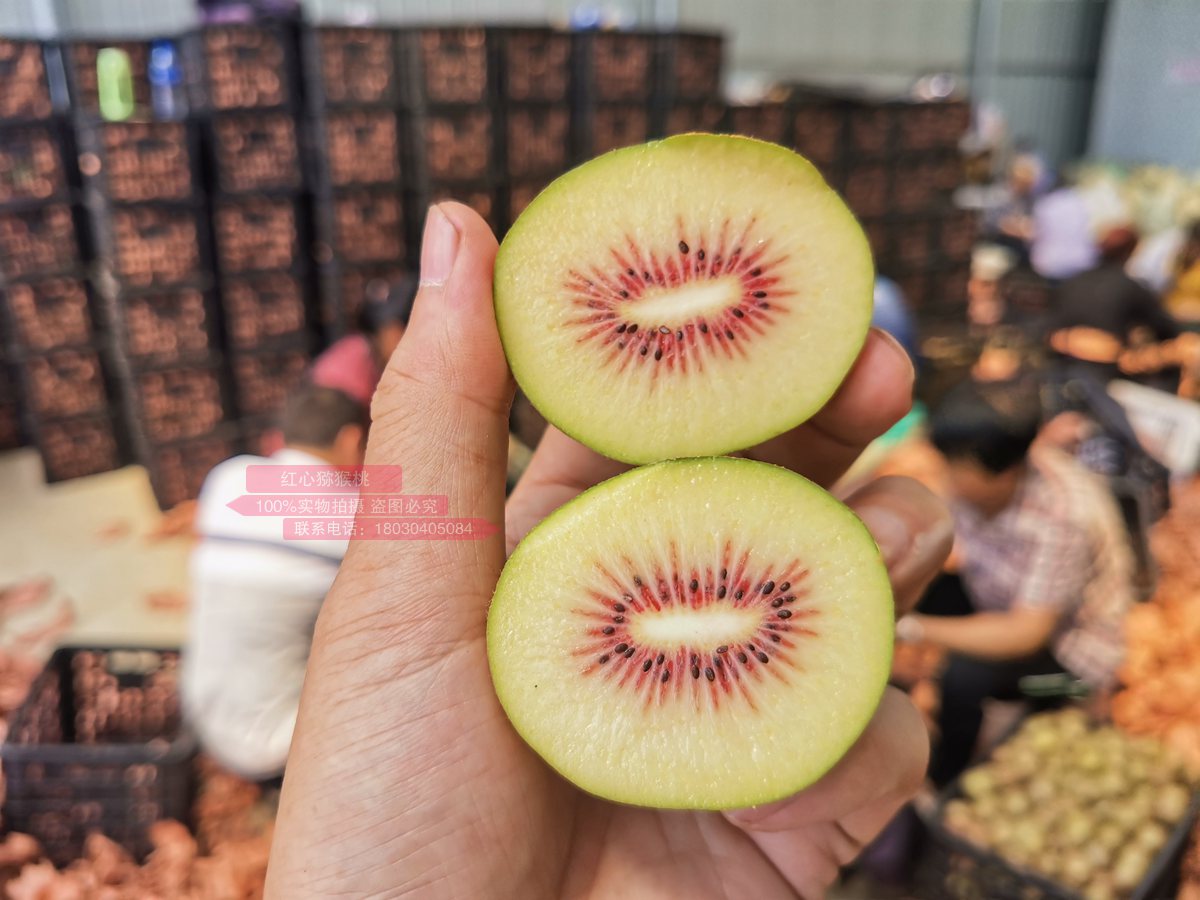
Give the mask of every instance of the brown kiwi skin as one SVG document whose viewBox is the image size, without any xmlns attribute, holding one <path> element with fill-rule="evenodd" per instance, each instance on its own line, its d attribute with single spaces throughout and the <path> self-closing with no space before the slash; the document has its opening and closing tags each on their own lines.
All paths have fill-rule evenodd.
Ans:
<svg viewBox="0 0 1200 900">
<path fill-rule="evenodd" d="M 769 793 L 751 798 L 735 806 L 697 803 L 656 803 L 653 808 L 671 810 L 704 811 L 716 812 L 760 806 L 790 798 L 825 777 L 859 740 L 874 719 L 872 714 L 857 729 L 847 732 L 847 737 L 826 769 L 815 773 L 807 782 L 791 785 L 777 793 Z M 718 461 L 751 467 L 766 467 L 785 471 L 791 476 L 806 482 L 827 496 L 829 502 L 843 507 L 875 548 L 874 560 L 880 570 L 886 573 L 887 567 L 881 551 L 866 525 L 852 510 L 810 480 L 790 469 L 772 464 L 744 458 L 712 455 L 681 460 L 667 460 L 633 470 L 644 472 L 658 467 L 691 462 L 701 463 Z M 544 763 L 576 788 L 607 802 L 622 802 L 626 805 L 640 805 L 632 801 L 615 801 L 580 784 L 535 749 L 537 743 L 509 717 L 509 723 L 525 743 Z M 583 491 L 548 515 L 527 537 L 557 517 L 568 515 L 573 504 L 586 503 L 588 496 L 606 485 L 610 478 Z M 494 662 L 498 655 L 493 642 L 499 639 L 488 627 L 487 644 L 490 674 L 502 707 L 507 706 L 500 696 L 502 680 L 498 675 Z M 888 642 L 887 658 L 880 663 L 884 673 L 891 670 L 895 644 Z M 500 591 L 511 571 L 506 563 L 493 593 L 493 600 Z M 886 677 L 881 681 L 876 706 L 881 703 L 888 688 Z M 509 557 L 510 561 L 521 551 L 520 543 Z M 630 473 L 626 472 L 612 477 L 617 478 Z M 892 596 L 889 579 L 888 596 Z"/>
<path fill-rule="evenodd" d="M 522 391 L 539 412 L 553 425 L 576 441 L 614 460 L 632 465 L 640 465 L 662 461 L 670 457 L 632 453 L 603 436 L 583 436 L 573 427 L 550 415 L 537 400 L 538 385 L 530 383 L 508 349 L 520 346 L 521 336 L 510 331 L 500 310 L 501 284 L 508 261 L 505 248 L 510 236 L 520 231 L 521 219 L 537 209 L 545 197 L 563 190 L 569 190 L 575 168 L 556 178 L 532 200 L 510 229 L 497 254 L 493 279 L 493 303 L 498 330 L 514 377 Z M 743 429 L 740 435 L 705 447 L 704 456 L 721 456 L 745 450 L 792 430 L 812 418 L 832 397 L 840 387 L 839 383 L 814 396 L 810 409 L 788 421 L 767 423 L 756 429 Z M 722 140 L 745 142 L 787 155 L 791 163 L 806 166 L 813 180 L 832 191 L 818 170 L 806 159 L 793 151 L 770 142 L 738 135 L 719 135 Z M 670 144 L 682 144 L 691 140 L 717 137 L 706 133 L 694 132 L 609 151 L 594 159 L 609 159 L 648 147 Z M 875 274 L 867 237 L 860 222 L 850 215 L 858 239 L 865 248 L 872 282 Z M 854 345 L 853 361 L 860 356 L 871 329 L 865 326 Z"/>
</svg>

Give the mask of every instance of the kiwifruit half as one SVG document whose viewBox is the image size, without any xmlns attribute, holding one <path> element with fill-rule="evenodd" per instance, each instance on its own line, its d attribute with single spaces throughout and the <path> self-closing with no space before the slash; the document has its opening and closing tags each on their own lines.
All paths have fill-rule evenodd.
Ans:
<svg viewBox="0 0 1200 900">
<path fill-rule="evenodd" d="M 886 685 L 893 641 L 893 606 L 888 576 L 875 543 L 861 522 L 831 495 L 789 470 L 741 458 L 705 458 L 669 461 L 629 471 L 591 489 L 553 513 L 521 542 L 504 567 L 488 616 L 486 643 L 497 696 L 517 731 L 552 767 L 584 790 L 612 800 L 662 808 L 720 809 L 754 805 L 788 795 L 817 780 L 846 752 L 870 720 Z"/>
<path fill-rule="evenodd" d="M 505 237 L 496 260 L 494 286 L 497 321 L 508 360 L 519 385 L 545 418 L 573 437 L 614 458 L 633 463 L 725 453 L 756 444 L 805 421 L 829 399 L 853 363 L 865 339 L 872 311 L 873 264 L 866 238 L 850 211 L 809 162 L 781 146 L 738 136 L 687 134 L 607 153 L 559 177 L 531 202 Z"/>
</svg>

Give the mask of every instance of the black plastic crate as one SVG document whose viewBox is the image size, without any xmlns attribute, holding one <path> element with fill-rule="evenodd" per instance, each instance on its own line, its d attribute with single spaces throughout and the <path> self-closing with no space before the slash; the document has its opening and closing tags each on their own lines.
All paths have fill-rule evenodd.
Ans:
<svg viewBox="0 0 1200 900">
<path fill-rule="evenodd" d="M 283 445 L 282 431 L 276 416 L 264 416 L 266 417 L 245 418 L 239 421 L 239 427 L 241 442 L 244 452 L 254 455 L 268 457 Z"/>
<path fill-rule="evenodd" d="M 544 28 L 498 28 L 488 31 L 496 56 L 501 95 L 507 103 L 551 103 L 565 105 L 570 103 L 572 70 L 572 38 L 569 32 Z"/>
<path fill-rule="evenodd" d="M 239 452 L 241 445 L 241 435 L 235 425 L 219 427 L 211 433 L 186 440 L 146 446 L 140 453 L 141 460 L 147 469 L 156 499 L 162 509 L 169 509 L 183 502 L 197 497 L 209 472 L 217 465 Z"/>
<path fill-rule="evenodd" d="M 936 252 L 941 259 L 948 262 L 967 262 L 979 237 L 979 216 L 974 211 L 968 210 L 951 209 L 945 211 L 938 220 L 935 241 Z"/>
<path fill-rule="evenodd" d="M 250 112 L 228 112 L 212 114 L 207 126 L 208 144 L 212 159 L 212 168 L 215 184 L 220 192 L 230 194 L 275 190 L 298 191 L 304 186 L 304 163 L 298 123 L 291 110 L 257 110 Z"/>
<path fill-rule="evenodd" d="M 968 285 L 970 277 L 969 263 L 964 262 L 935 270 L 932 274 L 930 291 L 928 302 L 930 306 L 943 310 L 965 310 L 968 300 Z"/>
<path fill-rule="evenodd" d="M 106 412 L 109 406 L 105 368 L 99 352 L 94 346 L 54 350 L 46 353 L 27 356 L 20 361 L 19 370 L 24 389 L 25 408 L 34 421 Z"/>
<path fill-rule="evenodd" d="M 136 289 L 193 283 L 208 276 L 212 269 L 204 207 L 193 203 L 152 202 L 133 204 L 108 204 L 96 202 L 91 207 L 93 230 L 99 255 L 111 277 L 124 287 Z"/>
<path fill-rule="evenodd" d="M 63 419 L 40 420 L 34 425 L 33 441 L 42 459 L 46 483 L 54 483 L 114 470 L 125 464 L 126 460 L 113 417 L 108 414 L 95 414 Z"/>
<path fill-rule="evenodd" d="M 410 247 L 419 248 L 427 210 L 433 204 L 450 199 L 469 206 L 485 220 L 495 233 L 500 234 L 505 225 L 505 208 L 501 191 L 497 183 L 485 182 L 436 182 L 425 186 L 423 190 L 408 195 L 407 220 L 412 228 L 409 237 Z"/>
<path fill-rule="evenodd" d="M 845 128 L 846 152 L 852 159 L 878 159 L 886 157 L 893 152 L 896 126 L 896 106 L 885 102 L 852 102 L 845 109 Z"/>
<path fill-rule="evenodd" d="M 487 30 L 481 27 L 470 26 L 403 29 L 398 34 L 401 102 L 411 108 L 452 104 L 475 105 L 489 105 L 497 96 L 495 75 Z"/>
<path fill-rule="evenodd" d="M 315 122 L 320 150 L 323 183 L 336 188 L 367 184 L 397 184 L 401 176 L 401 135 L 398 115 L 394 110 L 372 107 L 348 107 L 327 110 Z"/>
<path fill-rule="evenodd" d="M 406 136 L 405 144 L 408 185 L 418 189 L 426 183 L 437 181 L 470 181 L 490 178 L 497 174 L 497 145 L 499 134 L 497 119 L 492 108 L 478 106 L 430 108 L 421 113 L 409 116 L 404 125 Z"/>
<path fill-rule="evenodd" d="M 16 401 L 11 399 L 0 399 L 0 450 L 6 450 L 15 449 L 24 445 L 25 441 L 23 424 L 20 407 Z"/>
<path fill-rule="evenodd" d="M 648 32 L 597 32 L 576 33 L 574 48 L 575 79 L 577 102 L 584 106 L 598 103 L 633 102 L 647 104 L 656 96 L 657 50 L 659 35 Z"/>
<path fill-rule="evenodd" d="M 97 122 L 78 125 L 79 168 L 90 187 L 108 202 L 129 203 L 152 201 L 188 201 L 200 194 L 202 182 L 198 133 L 194 123 L 179 121 L 131 121 Z"/>
<path fill-rule="evenodd" d="M 332 263 L 323 268 L 321 274 L 321 323 L 329 337 L 339 337 L 348 332 L 357 330 L 358 318 L 362 305 L 367 298 L 382 300 L 387 297 L 390 286 L 409 274 L 409 270 L 401 264 L 383 264 L 351 265 Z"/>
<path fill-rule="evenodd" d="M 891 258 L 896 266 L 903 269 L 931 269 L 934 263 L 936 227 L 936 220 L 922 216 L 892 220 L 889 224 L 891 235 Z"/>
<path fill-rule="evenodd" d="M 337 26 L 321 26 L 304 30 L 304 56 L 309 99 L 314 109 L 347 105 L 394 105 L 399 101 L 397 35 L 393 29 Z"/>
<path fill-rule="evenodd" d="M 970 109 L 965 100 L 953 100 L 921 103 L 904 103 L 896 105 L 896 147 L 903 151 L 956 150 L 959 142 L 970 127 Z"/>
<path fill-rule="evenodd" d="M 571 166 L 571 109 L 564 105 L 551 105 L 509 104 L 505 110 L 505 142 L 504 149 L 507 174 L 510 179 L 522 179 L 561 174 Z"/>
<path fill-rule="evenodd" d="M 933 274 L 927 270 L 906 271 L 894 266 L 888 267 L 881 267 L 881 274 L 892 278 L 900 289 L 909 307 L 918 311 L 925 311 L 931 304 L 933 297 L 932 291 L 934 282 Z"/>
<path fill-rule="evenodd" d="M 188 822 L 192 797 L 192 764 L 197 742 L 182 723 L 179 685 L 179 651 L 70 647 L 57 649 L 12 720 L 7 739 L 0 751 L 6 778 L 5 820 L 8 828 L 35 836 L 52 862 L 62 867 L 81 856 L 87 835 L 98 830 L 140 859 L 151 851 L 147 828 L 162 818 Z"/>
<path fill-rule="evenodd" d="M 701 102 L 676 103 L 660 111 L 660 121 L 655 130 L 660 136 L 668 136 L 692 132 L 720 132 L 726 123 L 726 107 L 722 102 Z"/>
<path fill-rule="evenodd" d="M 659 59 L 658 92 L 663 101 L 668 103 L 719 99 L 721 92 L 724 51 L 724 37 L 718 33 L 677 32 L 659 35 Z"/>
<path fill-rule="evenodd" d="M 891 224 L 887 218 L 873 217 L 875 218 L 861 218 L 859 222 L 869 243 L 877 268 L 889 266 L 891 261 L 892 241 L 892 229 Z"/>
<path fill-rule="evenodd" d="M 787 146 L 792 144 L 794 113 L 787 104 L 770 102 L 758 104 L 729 106 L 727 126 L 730 132 Z"/>
<path fill-rule="evenodd" d="M 294 25 L 279 20 L 251 24 L 220 24 L 207 26 L 189 35 L 186 44 L 193 105 L 198 109 L 212 112 L 287 107 L 298 108 L 302 98 L 302 83 L 299 53 L 299 33 Z"/>
<path fill-rule="evenodd" d="M 123 380 L 136 436 L 141 444 L 155 445 L 197 438 L 215 430 L 230 417 L 226 386 L 221 366 L 215 361 L 205 363 L 135 371 Z"/>
<path fill-rule="evenodd" d="M 843 188 L 845 200 L 853 212 L 860 217 L 875 217 L 885 215 L 890 211 L 891 193 L 890 189 L 891 173 L 887 164 L 881 161 L 858 163 L 847 169 Z"/>
<path fill-rule="evenodd" d="M 505 199 L 505 228 L 510 227 L 529 204 L 550 182 L 549 178 L 536 178 L 510 182 L 504 191 Z"/>
<path fill-rule="evenodd" d="M 127 366 L 134 368 L 169 366 L 211 359 L 220 347 L 216 305 L 212 291 L 201 284 L 140 291 L 118 291 L 102 300 L 118 353 Z"/>
<path fill-rule="evenodd" d="M 938 188 L 937 177 L 938 164 L 935 158 L 924 155 L 897 158 L 893 165 L 891 201 L 890 206 L 892 211 L 901 214 L 917 214 L 928 213 L 936 208 L 942 195 Z"/>
<path fill-rule="evenodd" d="M 792 128 L 792 147 L 820 168 L 837 163 L 845 157 L 843 147 L 846 128 L 846 107 L 835 100 L 803 100 L 795 105 Z"/>
<path fill-rule="evenodd" d="M 78 218 L 76 210 L 65 201 L 45 205 L 16 207 L 0 212 L 0 276 L 10 279 L 24 279 L 42 274 L 72 270 L 79 265 L 81 257 L 78 235 Z"/>
<path fill-rule="evenodd" d="M 254 271 L 288 269 L 297 266 L 307 259 L 307 234 L 303 208 L 295 195 L 286 194 L 278 195 L 257 194 L 217 198 L 213 204 L 212 222 L 215 239 L 216 262 L 223 276 Z"/>
<path fill-rule="evenodd" d="M 46 68 L 42 44 L 38 41 L 0 37 L 0 120 L 45 119 L 53 114 L 53 105 Z"/>
<path fill-rule="evenodd" d="M 18 353 L 41 352 L 63 347 L 85 345 L 92 341 L 94 333 L 90 287 L 87 281 L 75 275 L 63 275 L 10 283 L 0 288 L 4 303 L 5 331 L 10 346 Z"/>
<path fill-rule="evenodd" d="M 224 278 L 220 286 L 226 333 L 230 347 L 238 352 L 310 339 L 312 333 L 313 307 L 308 278 L 289 271 L 276 271 Z"/>
<path fill-rule="evenodd" d="M 272 416 L 280 412 L 294 388 L 300 383 L 306 373 L 311 356 L 311 347 L 306 339 L 291 347 L 269 349 L 231 355 L 230 367 L 239 413 L 243 416 Z"/>
<path fill-rule="evenodd" d="M 650 107 L 639 104 L 606 104 L 595 106 L 575 116 L 576 146 L 576 161 L 585 161 L 611 150 L 644 142 L 653 136 L 653 119 Z"/>
<path fill-rule="evenodd" d="M 333 261 L 355 264 L 366 263 L 401 263 L 406 257 L 407 251 L 403 195 L 398 189 L 377 188 L 352 188 L 333 191 L 320 199 L 317 204 L 318 228 L 317 261 L 323 264 Z"/>
<path fill-rule="evenodd" d="M 101 49 L 114 48 L 123 51 L 129 56 L 134 104 L 139 109 L 149 109 L 151 102 L 151 89 L 148 75 L 152 41 L 148 40 L 71 40 L 63 43 L 63 55 L 71 98 L 71 108 L 74 113 L 92 116 L 100 114 L 98 87 L 97 59 Z"/>
<path fill-rule="evenodd" d="M 61 122 L 54 120 L 6 126 L 0 125 L 0 205 L 30 201 L 42 202 L 67 196 L 71 186 L 68 179 L 68 166 L 64 165 L 64 130 Z"/>
</svg>

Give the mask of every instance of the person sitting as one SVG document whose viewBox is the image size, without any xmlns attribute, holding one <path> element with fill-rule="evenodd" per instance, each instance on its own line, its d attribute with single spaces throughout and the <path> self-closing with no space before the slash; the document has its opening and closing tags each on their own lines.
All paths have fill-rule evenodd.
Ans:
<svg viewBox="0 0 1200 900">
<path fill-rule="evenodd" d="M 385 367 L 403 336 L 417 287 L 416 279 L 409 275 L 391 284 L 378 280 L 370 283 L 358 317 L 358 331 L 336 341 L 318 356 L 310 368 L 309 379 L 315 384 L 340 390 L 365 406 L 369 405 Z"/>
<path fill-rule="evenodd" d="M 251 465 L 346 468 L 361 465 L 367 427 L 365 407 L 340 391 L 311 385 L 302 387 L 288 400 L 281 422 L 286 446 L 268 457 L 239 455 L 211 470 L 198 497 L 196 527 L 199 541 L 190 561 L 191 607 L 183 666 L 182 691 L 185 712 L 206 751 L 232 771 L 248 779 L 265 780 L 280 776 L 287 758 L 316 617 L 346 550 L 347 540 L 285 541 L 280 516 L 242 515 L 227 505 L 247 492 L 247 468 Z"/>
<path fill-rule="evenodd" d="M 941 738 L 929 772 L 936 784 L 945 785 L 968 764 L 981 726 L 984 699 L 1018 699 L 1020 679 L 1029 675 L 1065 673 L 1099 690 L 1110 685 L 1123 654 L 1122 621 L 1133 600 L 1133 556 L 1119 511 L 1103 480 L 1051 447 L 1035 444 L 1041 415 L 1036 397 L 1009 385 L 993 387 L 968 383 L 954 390 L 931 417 L 931 440 L 947 461 L 946 480 L 955 526 L 954 574 L 937 580 L 915 612 L 901 620 L 896 631 L 901 639 L 929 641 L 949 652 L 939 720 Z"/>
</svg>

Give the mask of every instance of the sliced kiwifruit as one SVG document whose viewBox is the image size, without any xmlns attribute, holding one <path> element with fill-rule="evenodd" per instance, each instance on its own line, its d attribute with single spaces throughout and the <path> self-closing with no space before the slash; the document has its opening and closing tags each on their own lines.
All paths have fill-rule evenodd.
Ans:
<svg viewBox="0 0 1200 900">
<path fill-rule="evenodd" d="M 864 341 L 871 317 L 873 269 L 868 243 L 853 215 L 810 163 L 784 147 L 743 137 L 691 134 L 612 151 L 554 180 L 523 212 L 502 242 L 495 268 L 496 315 L 504 347 L 517 381 L 540 412 L 559 428 L 610 457 L 634 463 L 729 452 L 759 443 L 806 420 L 828 400 L 851 366 Z"/>
<path fill-rule="evenodd" d="M 517 732 L 555 769 L 588 792 L 617 801 L 664 808 L 718 809 L 758 804 L 792 793 L 816 780 L 842 756 L 867 724 L 882 695 L 890 665 L 894 621 L 890 585 L 876 545 L 860 521 L 830 495 L 792 471 L 744 459 L 707 458 L 670 461 L 627 472 L 588 491 L 550 516 L 523 540 L 504 567 L 487 620 L 488 655 L 497 694 Z"/>
</svg>

